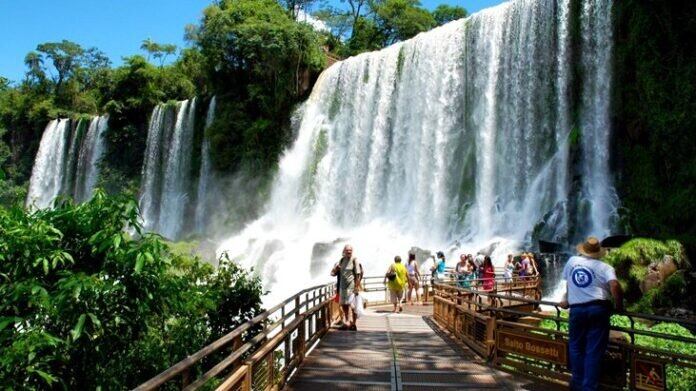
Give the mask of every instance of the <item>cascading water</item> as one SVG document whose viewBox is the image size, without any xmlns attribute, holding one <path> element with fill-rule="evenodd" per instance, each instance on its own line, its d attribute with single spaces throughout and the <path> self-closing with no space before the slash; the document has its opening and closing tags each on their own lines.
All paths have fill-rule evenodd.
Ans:
<svg viewBox="0 0 696 391">
<path fill-rule="evenodd" d="M 610 115 L 610 103 L 612 55 L 612 46 L 611 1 L 589 1 L 583 3 L 581 23 L 582 45 L 583 56 L 582 61 L 583 70 L 593 76 L 583 84 L 581 126 L 582 147 L 585 152 L 583 161 L 582 208 L 586 209 L 585 223 L 588 232 L 601 238 L 610 234 L 610 228 L 617 218 L 618 199 L 611 179 L 609 163 L 610 130 L 611 126 Z"/>
<path fill-rule="evenodd" d="M 99 175 L 99 162 L 103 155 L 104 145 L 104 133 L 108 126 L 108 116 L 99 116 L 91 118 L 88 128 L 85 120 L 56 119 L 49 122 L 43 134 L 32 171 L 27 199 L 27 206 L 38 209 L 49 207 L 55 198 L 60 195 L 70 196 L 77 202 L 87 201 L 91 196 Z"/>
<path fill-rule="evenodd" d="M 104 152 L 104 134 L 107 129 L 108 123 L 108 116 L 99 116 L 92 119 L 79 152 L 79 158 L 78 158 L 75 184 L 74 197 L 77 202 L 83 202 L 90 199 L 93 191 L 96 186 L 100 172 L 99 168 L 99 164 Z"/>
<path fill-rule="evenodd" d="M 179 102 L 174 107 L 161 103 L 154 109 L 149 126 L 143 169 L 140 203 L 144 226 L 148 230 L 157 232 L 170 239 L 176 239 L 183 231 L 187 206 L 191 192 L 191 164 L 194 133 L 196 98 Z"/>
<path fill-rule="evenodd" d="M 195 223 L 196 231 L 200 233 L 205 232 L 209 220 L 208 211 L 208 206 L 214 192 L 212 188 L 215 185 L 213 176 L 210 149 L 210 143 L 208 137 L 204 135 L 201 147 L 201 163 L 198 182 L 195 215 Z M 216 104 L 216 97 L 213 97 L 210 101 L 206 117 L 205 128 L 207 129 L 213 122 L 215 114 Z"/>
<path fill-rule="evenodd" d="M 395 254 L 403 254 L 412 247 L 470 252 L 489 247 L 498 261 L 509 251 L 529 242 L 536 224 L 546 221 L 545 240 L 567 240 L 571 223 L 579 233 L 609 232 L 606 216 L 615 205 L 606 201 L 605 192 L 612 187 L 608 167 L 595 160 L 607 154 L 610 70 L 608 54 L 611 48 L 610 1 L 586 0 L 580 17 L 583 28 L 581 53 L 572 53 L 570 0 L 516 0 L 486 10 L 376 52 L 362 54 L 333 65 L 320 76 L 308 101 L 302 106 L 300 130 L 293 146 L 282 157 L 266 213 L 218 248 L 262 275 L 267 288 L 279 294 L 314 281 L 325 281 L 332 262 L 337 261 L 343 243 L 352 243 L 368 274 L 381 274 Z M 569 212 L 570 192 L 570 139 L 575 104 L 571 99 L 573 85 L 582 85 L 579 124 L 582 137 L 582 160 L 585 166 L 583 191 L 593 215 L 592 226 L 581 225 Z M 585 69 L 581 83 L 572 83 L 571 62 L 579 56 Z"/>
<path fill-rule="evenodd" d="M 64 169 L 69 130 L 70 120 L 66 119 L 57 119 L 49 122 L 43 133 L 39 148 L 34 163 L 28 191 L 27 202 L 27 206 L 43 209 L 50 206 L 53 201 L 60 193 L 65 174 Z"/>
</svg>

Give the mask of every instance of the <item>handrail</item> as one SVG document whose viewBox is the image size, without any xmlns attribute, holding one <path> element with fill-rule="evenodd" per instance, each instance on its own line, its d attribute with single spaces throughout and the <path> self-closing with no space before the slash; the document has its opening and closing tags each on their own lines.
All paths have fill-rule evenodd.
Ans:
<svg viewBox="0 0 696 391">
<path fill-rule="evenodd" d="M 559 302 L 555 302 L 546 300 L 538 300 L 525 297 L 504 295 L 499 294 L 494 291 L 484 291 L 453 286 L 449 284 L 435 283 L 434 285 L 436 289 L 455 290 L 462 292 L 464 294 L 473 294 L 490 298 L 494 298 L 511 301 L 513 300 L 521 303 L 530 304 L 550 306 L 560 310 L 562 309 Z M 637 313 L 624 311 L 620 312 L 612 312 L 612 315 L 626 316 L 630 318 L 637 318 L 651 321 L 675 323 L 686 326 L 696 326 L 696 320 L 680 318 L 672 318 L 658 315 L 642 313 Z M 514 311 L 514 310 L 492 306 L 487 306 L 486 310 L 490 310 L 495 309 L 501 311 Z M 561 321 L 568 322 L 566 318 L 556 317 Z M 539 314 L 524 312 L 530 316 L 536 316 Z"/>
<path fill-rule="evenodd" d="M 560 328 L 561 323 L 569 324 L 569 319 L 561 316 L 560 303 L 517 296 L 501 295 L 495 292 L 470 289 L 439 282 L 435 284 L 434 319 L 453 334 L 454 338 L 468 344 L 474 351 L 502 369 L 566 385 L 570 378 L 566 355 L 569 332 Z M 658 365 L 668 365 L 696 369 L 696 355 L 646 345 L 636 340 L 636 336 L 650 337 L 657 340 L 696 344 L 696 338 L 683 335 L 678 335 L 636 328 L 637 321 L 648 325 L 657 322 L 668 322 L 689 326 L 696 324 L 694 320 L 672 318 L 649 314 L 622 312 L 614 314 L 629 317 L 630 326 L 610 326 L 610 329 L 625 334 L 623 339 L 609 339 L 609 359 L 616 363 L 615 368 L 624 368 L 629 376 L 609 377 L 612 387 L 624 388 L 629 380 L 629 388 L 633 389 L 640 376 L 635 372 L 637 367 L 633 360 L 647 360 Z M 513 303 L 536 307 L 546 305 L 556 308 L 556 315 L 540 312 L 519 310 Z M 549 320 L 556 323 L 556 330 L 518 321 L 520 317 L 534 318 L 539 320 Z M 530 351 L 520 347 L 529 341 L 537 341 Z M 555 351 L 559 355 L 552 357 L 537 353 Z M 498 306 L 497 300 L 505 301 L 508 305 Z"/>
<path fill-rule="evenodd" d="M 187 389 L 195 389 L 239 359 L 256 345 L 261 342 L 281 325 L 281 330 L 285 327 L 284 323 L 292 317 L 299 319 L 300 315 L 307 314 L 331 301 L 335 291 L 335 284 L 326 284 L 304 289 L 271 308 L 243 323 L 227 334 L 177 363 L 134 389 L 140 391 L 157 389 L 165 383 L 179 376 L 183 377 L 183 386 Z M 235 344 L 234 351 L 225 359 L 212 368 L 203 375 L 202 381 L 196 381 L 189 386 L 188 371 L 206 357 L 231 344 Z M 280 318 L 269 326 L 252 336 L 243 345 L 241 340 L 244 333 L 256 326 L 266 325 L 267 320 L 276 315 L 280 311 Z M 296 306 L 286 313 L 285 306 L 294 302 Z M 315 303 L 320 300 L 319 306 Z M 312 297 L 308 297 L 311 291 Z M 301 300 L 304 294 L 304 301 Z M 301 312 L 304 306 L 305 311 Z"/>
</svg>

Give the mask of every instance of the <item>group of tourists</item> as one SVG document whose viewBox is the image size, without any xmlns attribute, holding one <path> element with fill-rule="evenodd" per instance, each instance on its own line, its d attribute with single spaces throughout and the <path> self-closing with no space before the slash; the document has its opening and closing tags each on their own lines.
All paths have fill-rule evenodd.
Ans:
<svg viewBox="0 0 696 391">
<path fill-rule="evenodd" d="M 454 270 L 457 282 L 460 287 L 466 288 L 470 288 L 478 282 L 480 282 L 484 290 L 492 290 L 494 286 L 495 272 L 491 257 L 478 253 L 475 258 L 470 254 L 461 254 L 459 262 L 455 266 Z"/>
<path fill-rule="evenodd" d="M 492 290 L 495 285 L 496 272 L 490 256 L 478 252 L 475 258 L 472 254 L 461 254 L 459 261 L 454 268 L 454 276 L 459 287 L 466 288 L 476 287 L 485 290 Z M 520 255 L 517 260 L 512 254 L 508 254 L 506 261 L 503 267 L 503 276 L 505 283 L 511 283 L 515 277 L 520 278 L 525 278 L 538 276 L 539 272 L 537 264 L 533 254 L 524 252 Z M 443 254 L 439 251 L 438 256 L 438 262 L 433 271 L 435 276 L 441 279 L 444 277 L 445 263 Z"/>
<path fill-rule="evenodd" d="M 597 390 L 603 355 L 607 348 L 610 325 L 609 321 L 612 311 L 623 311 L 622 299 L 623 293 L 613 267 L 600 260 L 606 253 L 597 238 L 591 237 L 576 247 L 579 255 L 571 257 L 563 269 L 563 278 L 566 282 L 566 293 L 560 304 L 561 308 L 570 308 L 569 323 L 569 364 L 572 373 L 571 390 Z M 358 294 L 363 276 L 362 266 L 353 255 L 353 248 L 346 244 L 341 260 L 333 267 L 331 274 L 337 277 L 338 298 L 342 313 L 342 329 L 355 331 L 357 318 L 355 309 L 351 310 L 351 303 Z M 394 313 L 403 311 L 404 292 L 408 292 L 407 299 L 413 305 L 413 292 L 417 303 L 421 303 L 419 293 L 421 273 L 414 253 L 409 253 L 407 264 L 403 264 L 401 257 L 397 255 L 384 276 L 384 281 L 388 287 Z M 486 291 L 494 288 L 495 271 L 490 257 L 479 253 L 475 258 L 470 254 L 462 254 L 455 268 L 457 283 L 461 286 L 470 286 L 476 279 Z M 538 270 L 533 253 L 522 253 L 517 262 L 511 253 L 506 260 L 503 273 L 506 281 L 511 281 L 516 273 L 521 278 L 538 275 Z M 436 262 L 431 269 L 434 278 L 444 277 L 446 263 L 444 254 L 438 251 Z"/>
</svg>

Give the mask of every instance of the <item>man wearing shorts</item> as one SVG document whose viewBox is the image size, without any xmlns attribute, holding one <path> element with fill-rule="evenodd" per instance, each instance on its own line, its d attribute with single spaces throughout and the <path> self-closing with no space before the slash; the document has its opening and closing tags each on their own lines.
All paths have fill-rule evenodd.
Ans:
<svg viewBox="0 0 696 391">
<path fill-rule="evenodd" d="M 339 304 L 341 305 L 343 324 L 340 329 L 356 331 L 357 329 L 356 324 L 357 316 L 354 310 L 350 317 L 350 297 L 353 293 L 357 294 L 361 281 L 362 275 L 360 265 L 355 257 L 353 257 L 353 250 L 351 245 L 346 245 L 343 250 L 343 255 L 340 261 L 334 267 L 331 272 L 332 276 L 339 276 Z"/>
</svg>

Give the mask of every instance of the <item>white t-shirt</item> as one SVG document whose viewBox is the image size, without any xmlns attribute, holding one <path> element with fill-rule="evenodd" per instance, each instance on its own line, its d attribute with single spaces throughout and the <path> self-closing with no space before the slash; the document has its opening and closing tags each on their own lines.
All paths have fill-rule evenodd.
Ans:
<svg viewBox="0 0 696 391">
<path fill-rule="evenodd" d="M 609 281 L 617 279 L 614 268 L 604 262 L 587 258 L 580 256 L 573 256 L 568 261 L 563 270 L 563 279 L 568 282 L 568 303 L 571 305 L 584 303 L 596 300 L 610 300 L 611 294 L 609 287 Z"/>
</svg>

